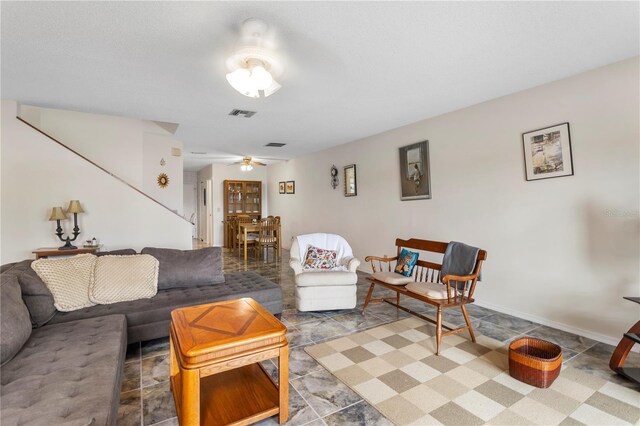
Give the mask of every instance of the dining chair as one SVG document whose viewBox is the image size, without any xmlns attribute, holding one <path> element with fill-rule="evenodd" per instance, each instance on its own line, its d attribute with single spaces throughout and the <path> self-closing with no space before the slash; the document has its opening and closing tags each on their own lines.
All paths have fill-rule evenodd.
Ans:
<svg viewBox="0 0 640 426">
<path fill-rule="evenodd" d="M 276 221 L 273 217 L 268 217 L 261 220 L 260 223 L 258 237 L 255 249 L 263 253 L 266 249 L 266 253 L 265 259 L 268 260 L 268 249 L 273 247 L 276 259 L 278 256 L 278 248 L 277 227 L 278 225 Z"/>
<path fill-rule="evenodd" d="M 240 256 L 242 252 L 243 245 L 245 244 L 244 237 L 244 233 L 240 226 L 244 224 L 252 224 L 252 218 L 247 215 L 238 215 L 236 224 L 235 241 L 237 242 L 238 256 Z M 247 247 L 251 246 L 255 246 L 258 239 L 258 233 L 248 233 L 247 236 L 247 242 L 246 240 Z"/>
</svg>

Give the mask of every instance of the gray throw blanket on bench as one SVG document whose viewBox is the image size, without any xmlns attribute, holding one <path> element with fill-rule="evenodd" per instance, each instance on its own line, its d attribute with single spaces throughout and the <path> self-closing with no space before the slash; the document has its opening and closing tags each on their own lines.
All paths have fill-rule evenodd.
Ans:
<svg viewBox="0 0 640 426">
<path fill-rule="evenodd" d="M 451 241 L 448 245 L 444 255 L 441 270 L 441 277 L 448 275 L 466 276 L 473 273 L 476 263 L 479 249 L 459 242 Z M 451 282 L 460 292 L 463 288 L 464 282 Z M 481 274 L 477 279 L 481 281 Z"/>
</svg>

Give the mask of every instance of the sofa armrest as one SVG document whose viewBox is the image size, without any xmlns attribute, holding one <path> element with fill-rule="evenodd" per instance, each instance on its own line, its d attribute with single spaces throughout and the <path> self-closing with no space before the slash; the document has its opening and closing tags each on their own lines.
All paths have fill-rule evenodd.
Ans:
<svg viewBox="0 0 640 426">
<path fill-rule="evenodd" d="M 358 267 L 361 263 L 360 260 L 356 258 L 352 258 L 349 262 L 348 264 L 348 268 L 350 272 L 356 272 Z"/>
<path fill-rule="evenodd" d="M 301 273 L 303 269 L 302 266 L 300 259 L 294 258 L 290 258 L 289 265 L 294 271 L 294 274 L 297 275 Z"/>
<path fill-rule="evenodd" d="M 339 263 L 341 266 L 345 266 L 348 270 L 350 272 L 356 272 L 357 268 L 360 264 L 360 260 L 354 257 L 346 257 L 341 259 Z"/>
</svg>

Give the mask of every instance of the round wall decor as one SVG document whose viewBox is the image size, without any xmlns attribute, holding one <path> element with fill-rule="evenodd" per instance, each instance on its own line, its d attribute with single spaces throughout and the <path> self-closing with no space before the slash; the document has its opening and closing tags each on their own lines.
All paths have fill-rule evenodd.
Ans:
<svg viewBox="0 0 640 426">
<path fill-rule="evenodd" d="M 157 183 L 159 187 L 164 189 L 165 188 L 169 185 L 169 178 L 167 174 L 163 173 L 162 173 L 158 175 L 157 179 Z"/>
</svg>

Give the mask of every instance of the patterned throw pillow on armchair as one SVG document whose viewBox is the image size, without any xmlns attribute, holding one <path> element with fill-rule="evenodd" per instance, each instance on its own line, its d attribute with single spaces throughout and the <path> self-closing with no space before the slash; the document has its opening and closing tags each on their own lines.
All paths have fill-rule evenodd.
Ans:
<svg viewBox="0 0 640 426">
<path fill-rule="evenodd" d="M 310 245 L 307 250 L 303 266 L 303 269 L 334 269 L 337 265 L 337 251 L 324 249 Z"/>
</svg>

